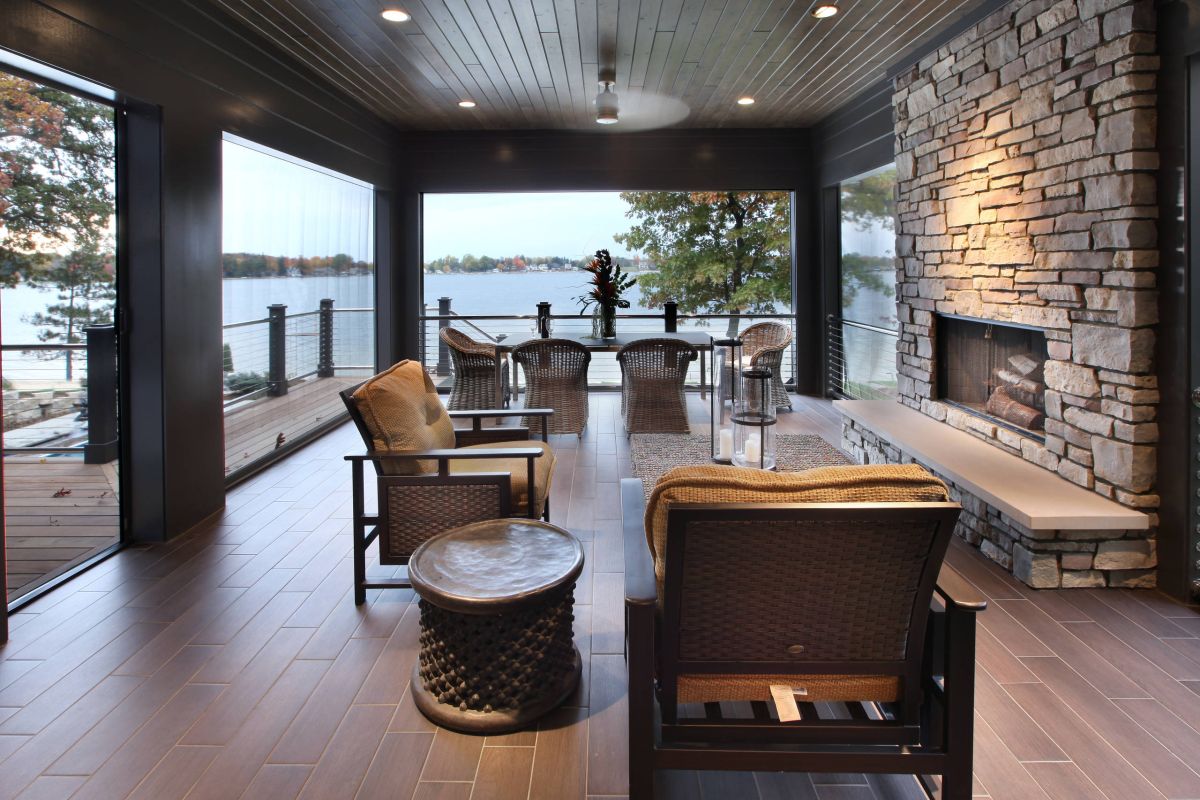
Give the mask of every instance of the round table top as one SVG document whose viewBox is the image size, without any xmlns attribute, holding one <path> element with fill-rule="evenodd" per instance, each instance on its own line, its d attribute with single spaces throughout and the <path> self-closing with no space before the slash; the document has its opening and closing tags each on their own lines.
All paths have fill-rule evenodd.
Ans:
<svg viewBox="0 0 1200 800">
<path fill-rule="evenodd" d="M 418 547 L 409 560 L 408 572 L 414 590 L 424 599 L 443 609 L 464 613 L 495 614 L 537 601 L 549 592 L 574 582 L 581 573 L 584 559 L 582 545 L 569 532 L 547 523 L 529 519 L 497 519 L 456 528 L 433 537 Z"/>
</svg>

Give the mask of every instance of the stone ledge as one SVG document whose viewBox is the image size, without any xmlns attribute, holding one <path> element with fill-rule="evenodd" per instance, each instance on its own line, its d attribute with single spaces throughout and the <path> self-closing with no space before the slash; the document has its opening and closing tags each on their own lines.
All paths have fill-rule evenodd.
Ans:
<svg viewBox="0 0 1200 800">
<path fill-rule="evenodd" d="M 1048 471 L 894 401 L 856 401 L 839 400 L 833 403 L 839 412 L 893 445 L 899 450 L 947 477 L 1024 527 L 1034 531 L 1144 531 L 1150 528 L 1150 517 L 1082 488 Z"/>
</svg>

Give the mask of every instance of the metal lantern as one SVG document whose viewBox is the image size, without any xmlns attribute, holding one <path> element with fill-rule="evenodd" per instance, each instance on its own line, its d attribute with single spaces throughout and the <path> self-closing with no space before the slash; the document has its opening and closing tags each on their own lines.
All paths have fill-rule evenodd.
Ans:
<svg viewBox="0 0 1200 800">
<path fill-rule="evenodd" d="M 725 464 L 732 463 L 734 450 L 733 427 L 734 403 L 738 395 L 737 376 L 742 356 L 742 340 L 734 338 L 714 341 L 710 353 L 710 372 L 713 382 L 711 396 L 711 456 L 714 461 Z"/>
<path fill-rule="evenodd" d="M 733 420 L 733 463 L 738 466 L 770 470 L 775 468 L 775 434 L 777 415 L 771 392 L 772 369 L 763 367 L 750 367 L 740 371 L 740 384 L 737 398 L 734 403 Z"/>
</svg>

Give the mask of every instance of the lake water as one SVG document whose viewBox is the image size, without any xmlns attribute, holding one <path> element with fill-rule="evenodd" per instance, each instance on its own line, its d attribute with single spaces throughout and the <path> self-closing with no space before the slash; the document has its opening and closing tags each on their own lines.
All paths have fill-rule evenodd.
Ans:
<svg viewBox="0 0 1200 800">
<path fill-rule="evenodd" d="M 538 301 L 549 301 L 555 315 L 577 315 L 580 307 L 574 298 L 586 291 L 587 276 L 578 271 L 536 273 L 424 274 L 424 295 L 429 314 L 436 314 L 438 297 L 451 297 L 453 311 L 462 315 L 497 314 L 535 314 Z M 284 303 L 291 314 L 317 310 L 321 298 L 333 298 L 337 309 L 374 307 L 374 281 L 371 275 L 331 277 L 277 277 L 226 279 L 222 285 L 224 318 L 226 324 L 265 319 L 269 304 Z M 37 328 L 28 322 L 28 317 L 57 301 L 55 291 L 21 287 L 0 290 L 0 322 L 4 343 L 37 342 Z M 368 365 L 373 363 L 373 315 L 368 313 L 335 314 L 335 365 Z M 225 340 L 233 352 L 235 371 L 263 372 L 266 368 L 266 324 L 256 324 L 227 331 Z M 850 358 L 868 374 L 894 371 L 894 338 L 874 335 L 849 338 L 847 344 Z M 3 374 L 10 379 L 50 379 L 63 376 L 62 360 L 45 361 L 29 354 L 5 353 Z M 299 374 L 315 366 L 315 317 L 292 325 L 295 343 L 289 337 L 289 374 Z M 849 311 L 853 318 L 879 325 L 895 313 L 892 299 L 860 291 Z M 530 322 L 479 322 L 489 334 L 521 335 L 529 332 Z M 555 321 L 559 333 L 587 333 L 591 328 L 590 316 Z M 620 320 L 619 327 L 627 331 L 661 331 L 661 321 Z M 661 310 L 641 307 L 639 286 L 629 290 L 630 314 L 661 314 Z M 436 360 L 436 323 L 428 324 L 426 334 L 427 359 Z M 722 330 L 723 321 L 708 326 L 682 321 L 680 329 Z M 596 364 L 606 373 L 612 369 Z"/>
</svg>

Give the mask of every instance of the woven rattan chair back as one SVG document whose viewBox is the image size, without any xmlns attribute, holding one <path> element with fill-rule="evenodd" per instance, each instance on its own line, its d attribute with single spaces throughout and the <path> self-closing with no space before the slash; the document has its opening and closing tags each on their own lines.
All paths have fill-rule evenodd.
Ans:
<svg viewBox="0 0 1200 800">
<path fill-rule="evenodd" d="M 573 433 L 581 436 L 588 420 L 587 374 L 591 356 L 588 350 L 580 343 L 563 339 L 548 338 L 532 340 L 516 347 L 512 352 L 513 362 L 523 368 L 526 378 L 525 408 L 552 408 L 554 413 L 549 422 L 549 432 L 558 434 Z M 531 420 L 524 418 L 523 425 L 531 425 Z"/>
<path fill-rule="evenodd" d="M 616 357 L 621 369 L 622 383 L 622 412 L 627 433 L 644 432 L 690 433 L 684 393 L 684 385 L 690 364 L 697 359 L 698 353 L 695 347 L 685 342 L 666 338 L 637 340 L 622 347 Z"/>
<path fill-rule="evenodd" d="M 808 675 L 822 691 L 853 692 L 862 684 L 862 699 L 896 700 L 916 708 L 925 629 L 933 590 L 959 510 L 951 503 L 872 504 L 831 504 L 676 506 L 668 512 L 668 538 L 662 599 L 663 639 L 659 665 L 664 719 L 673 719 L 680 696 L 680 677 L 685 675 L 691 686 L 718 678 L 727 686 L 763 684 L 762 675 L 783 676 L 802 685 Z M 882 691 L 895 693 L 890 697 L 870 696 Z"/>
<path fill-rule="evenodd" d="M 447 407 L 452 410 L 495 408 L 495 362 L 496 354 L 494 344 L 476 341 L 458 329 L 447 327 L 439 331 L 439 337 L 447 346 L 453 364 L 454 381 Z M 510 385 L 507 361 L 502 364 L 501 374 L 503 397 L 507 406 Z"/>
<path fill-rule="evenodd" d="M 788 326 L 778 322 L 767 321 L 751 325 L 738 335 L 743 341 L 744 363 L 754 366 L 771 368 L 773 374 L 771 385 L 772 400 L 777 408 L 792 408 L 783 377 L 783 355 L 793 340 L 793 335 Z"/>
</svg>

